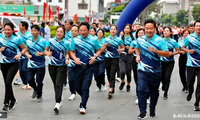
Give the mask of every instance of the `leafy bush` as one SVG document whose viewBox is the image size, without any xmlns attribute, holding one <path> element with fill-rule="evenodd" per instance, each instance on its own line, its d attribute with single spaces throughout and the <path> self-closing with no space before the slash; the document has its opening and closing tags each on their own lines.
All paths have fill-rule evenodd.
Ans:
<svg viewBox="0 0 200 120">
<path fill-rule="evenodd" d="M 50 27 L 51 38 L 55 37 L 56 35 L 56 30 L 57 26 L 50 26 L 49 29 Z"/>
<path fill-rule="evenodd" d="M 110 32 L 105 32 L 104 34 L 104 38 L 108 37 L 110 34 Z"/>
</svg>

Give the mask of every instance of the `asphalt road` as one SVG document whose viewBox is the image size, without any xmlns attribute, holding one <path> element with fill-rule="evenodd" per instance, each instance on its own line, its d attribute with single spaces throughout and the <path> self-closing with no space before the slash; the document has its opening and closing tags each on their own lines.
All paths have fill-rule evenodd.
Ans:
<svg viewBox="0 0 200 120">
<path fill-rule="evenodd" d="M 118 88 L 119 88 L 120 83 L 116 81 L 116 87 L 114 97 L 110 100 L 107 99 L 107 95 L 108 91 L 104 92 L 95 92 L 96 87 L 96 83 L 94 79 L 90 88 L 90 97 L 87 106 L 87 113 L 84 115 L 79 114 L 79 109 L 80 96 L 77 95 L 77 99 L 73 101 L 68 101 L 68 97 L 70 96 L 69 87 L 67 89 L 63 90 L 63 94 L 64 98 L 63 105 L 60 111 L 59 115 L 55 115 L 53 109 L 55 105 L 53 85 L 48 73 L 48 69 L 46 69 L 46 73 L 44 81 L 43 94 L 43 101 L 39 104 L 36 99 L 29 98 L 32 94 L 33 90 L 21 90 L 22 85 L 18 86 L 13 86 L 14 94 L 18 102 L 16 105 L 15 109 L 8 112 L 8 116 L 7 120 L 56 120 L 54 119 L 61 120 L 99 120 L 97 119 L 106 120 L 136 120 L 139 114 L 139 110 L 138 105 L 135 105 L 136 96 L 135 89 L 135 84 L 133 81 L 131 84 L 131 90 L 128 94 L 124 88 L 121 92 Z M 174 69 L 172 75 L 171 79 L 171 83 L 168 95 L 168 100 L 163 100 L 163 91 L 160 91 L 160 95 L 157 106 L 156 111 L 157 117 L 153 119 L 149 117 L 149 107 L 147 107 L 147 115 L 148 115 L 147 119 L 163 120 L 171 120 L 175 119 L 188 120 L 190 119 L 195 120 L 200 120 L 200 112 L 193 111 L 193 107 L 194 101 L 195 96 L 193 94 L 192 100 L 189 102 L 186 101 L 186 96 L 187 94 L 181 91 L 182 87 L 179 76 L 178 71 L 178 56 L 175 56 L 176 60 Z M 0 72 L 0 108 L 3 109 L 4 89 L 4 85 L 2 75 Z M 106 81 L 107 84 L 107 78 Z"/>
</svg>

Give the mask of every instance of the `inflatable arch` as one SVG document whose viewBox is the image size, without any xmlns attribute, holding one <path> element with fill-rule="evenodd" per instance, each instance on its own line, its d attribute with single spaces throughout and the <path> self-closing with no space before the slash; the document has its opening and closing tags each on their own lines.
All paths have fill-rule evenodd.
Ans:
<svg viewBox="0 0 200 120">
<path fill-rule="evenodd" d="M 120 31 L 124 29 L 124 27 L 127 23 L 132 24 L 133 22 L 142 11 L 150 4 L 155 0 L 131 0 L 124 10 L 123 11 L 121 15 L 116 24 L 118 28 L 118 33 L 117 33 L 118 35 Z"/>
</svg>

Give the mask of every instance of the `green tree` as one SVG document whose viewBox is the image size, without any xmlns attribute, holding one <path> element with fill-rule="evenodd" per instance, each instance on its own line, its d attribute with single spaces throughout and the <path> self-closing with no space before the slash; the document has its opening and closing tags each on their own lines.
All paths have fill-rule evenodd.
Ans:
<svg viewBox="0 0 200 120">
<path fill-rule="evenodd" d="M 200 19 L 200 4 L 196 4 L 193 8 L 192 13 L 192 17 L 193 15 L 194 20 Z"/>
<path fill-rule="evenodd" d="M 116 7 L 111 10 L 112 11 L 108 13 L 110 14 L 111 16 L 113 12 L 121 12 L 125 9 L 125 5 L 121 5 L 121 6 Z"/>
<path fill-rule="evenodd" d="M 180 22 L 181 25 L 187 25 L 188 23 L 188 11 L 183 10 L 179 10 L 176 14 L 176 18 L 178 22 Z"/>
<path fill-rule="evenodd" d="M 9 1 L 4 4 L 14 4 L 14 2 L 13 1 Z"/>
</svg>

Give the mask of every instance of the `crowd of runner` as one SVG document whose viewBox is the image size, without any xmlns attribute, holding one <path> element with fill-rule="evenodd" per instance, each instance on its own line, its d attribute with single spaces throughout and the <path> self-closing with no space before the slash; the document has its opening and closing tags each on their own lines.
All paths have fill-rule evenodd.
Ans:
<svg viewBox="0 0 200 120">
<path fill-rule="evenodd" d="M 107 98 L 112 99 L 115 92 L 116 73 L 120 79 L 121 83 L 118 89 L 123 90 L 125 85 L 127 93 L 131 90 L 131 82 L 133 78 L 136 85 L 136 95 L 138 99 L 134 101 L 139 107 L 140 113 L 138 117 L 140 119 L 146 118 L 146 107 L 149 102 L 150 113 L 150 117 L 156 117 L 156 106 L 159 95 L 159 87 L 161 82 L 161 88 L 164 92 L 163 97 L 164 101 L 168 99 L 168 93 L 170 85 L 170 80 L 175 63 L 174 56 L 180 54 L 178 62 L 180 79 L 182 83 L 183 87 L 182 91 L 188 93 L 186 97 L 187 102 L 191 100 L 194 89 L 195 76 L 197 76 L 197 86 L 195 94 L 196 99 L 194 105 L 194 111 L 200 111 L 199 105 L 200 95 L 200 49 L 199 45 L 200 37 L 200 19 L 186 27 L 179 28 L 175 27 L 164 27 L 156 25 L 155 21 L 150 19 L 146 20 L 143 27 L 138 23 L 133 25 L 129 24 L 125 25 L 124 30 L 120 31 L 119 38 L 117 35 L 118 29 L 116 25 L 108 25 L 100 23 L 92 23 L 91 25 L 87 22 L 83 22 L 74 24 L 72 20 L 67 19 L 64 25 L 58 25 L 56 29 L 55 37 L 50 38 L 50 29 L 49 31 L 50 22 L 46 22 L 46 28 L 43 22 L 40 26 L 32 24 L 28 32 L 29 26 L 27 22 L 21 20 L 20 27 L 20 32 L 14 33 L 14 27 L 12 23 L 6 23 L 4 26 L 4 36 L 0 35 L 0 51 L 2 54 L 0 62 L 1 64 L 1 69 L 5 85 L 5 89 L 4 106 L 2 110 L 7 111 L 13 109 L 17 101 L 13 94 L 12 83 L 16 73 L 18 78 L 14 81 L 14 85 L 20 85 L 22 80 L 24 85 L 21 89 L 33 89 L 32 99 L 37 98 L 38 103 L 42 101 L 43 81 L 45 74 L 45 56 L 49 56 L 48 68 L 49 74 L 54 86 L 55 96 L 55 105 L 54 109 L 55 115 L 59 113 L 63 98 L 62 95 L 63 90 L 66 86 L 68 81 L 71 94 L 68 99 L 75 100 L 78 93 L 81 97 L 79 108 L 81 114 L 85 114 L 89 93 L 90 86 L 94 75 L 97 87 L 96 91 L 107 91 L 105 76 L 107 76 L 109 88 Z M 110 32 L 110 35 L 104 38 L 104 32 Z M 133 77 L 131 72 L 133 69 Z M 125 81 L 125 75 L 127 79 Z"/>
</svg>

